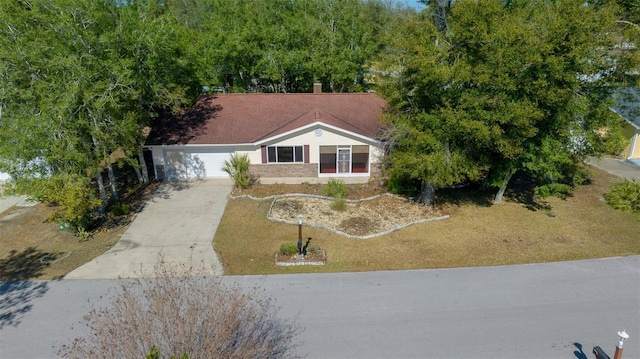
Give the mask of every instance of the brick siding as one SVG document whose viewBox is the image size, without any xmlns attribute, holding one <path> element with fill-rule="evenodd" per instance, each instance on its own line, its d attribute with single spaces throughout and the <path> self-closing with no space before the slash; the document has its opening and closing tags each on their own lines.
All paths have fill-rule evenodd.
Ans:
<svg viewBox="0 0 640 359">
<path fill-rule="evenodd" d="M 318 164 L 313 163 L 309 164 L 251 164 L 249 171 L 252 175 L 258 178 L 262 177 L 267 178 L 313 178 L 318 177 Z M 380 164 L 371 164 L 370 173 L 370 177 L 378 178 L 382 175 L 381 166 Z"/>
<path fill-rule="evenodd" d="M 275 178 L 296 177 L 306 178 L 309 177 L 317 177 L 318 171 L 318 164 L 251 164 L 249 171 L 250 173 L 257 177 Z"/>
</svg>

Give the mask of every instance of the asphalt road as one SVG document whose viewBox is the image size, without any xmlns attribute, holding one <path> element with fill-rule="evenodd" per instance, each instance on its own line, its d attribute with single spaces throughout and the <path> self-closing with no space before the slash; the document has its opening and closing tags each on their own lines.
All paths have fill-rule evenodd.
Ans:
<svg viewBox="0 0 640 359">
<path fill-rule="evenodd" d="M 225 277 L 225 281 L 235 281 L 246 286 L 261 285 L 267 296 L 274 297 L 282 308 L 282 315 L 295 317 L 304 329 L 299 339 L 304 342 L 299 350 L 310 358 L 558 358 L 575 359 L 594 358 L 591 349 L 599 344 L 612 358 L 618 330 L 626 329 L 630 336 L 625 345 L 624 359 L 640 358 L 640 256 L 587 261 L 495 267 L 358 273 Z M 82 328 L 78 323 L 89 310 L 89 302 L 98 303 L 115 280 L 64 280 L 55 282 L 26 282 L 14 287 L 3 284 L 0 294 L 0 358 L 46 358 L 55 356 L 51 347 L 81 334 Z"/>
</svg>

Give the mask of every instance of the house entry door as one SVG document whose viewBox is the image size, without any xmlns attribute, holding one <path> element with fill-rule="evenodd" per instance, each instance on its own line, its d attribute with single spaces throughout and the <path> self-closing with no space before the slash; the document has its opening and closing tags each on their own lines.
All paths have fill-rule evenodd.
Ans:
<svg viewBox="0 0 640 359">
<path fill-rule="evenodd" d="M 350 167 L 351 153 L 350 148 L 338 148 L 338 173 L 350 173 Z"/>
</svg>

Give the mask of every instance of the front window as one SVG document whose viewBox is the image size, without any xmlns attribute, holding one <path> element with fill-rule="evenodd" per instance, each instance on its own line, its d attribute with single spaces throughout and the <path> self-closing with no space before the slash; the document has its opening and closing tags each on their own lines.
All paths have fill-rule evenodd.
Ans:
<svg viewBox="0 0 640 359">
<path fill-rule="evenodd" d="M 267 149 L 267 159 L 269 163 L 290 163 L 295 162 L 300 163 L 304 162 L 303 153 L 303 146 L 269 146 Z"/>
<path fill-rule="evenodd" d="M 363 145 L 346 145 L 344 146 L 320 146 L 320 173 L 368 173 L 369 155 L 369 146 Z"/>
<path fill-rule="evenodd" d="M 352 172 L 363 173 L 367 173 L 369 170 L 368 166 L 369 162 L 369 146 L 363 145 L 353 145 L 352 148 L 352 167 L 351 165 Z"/>
</svg>

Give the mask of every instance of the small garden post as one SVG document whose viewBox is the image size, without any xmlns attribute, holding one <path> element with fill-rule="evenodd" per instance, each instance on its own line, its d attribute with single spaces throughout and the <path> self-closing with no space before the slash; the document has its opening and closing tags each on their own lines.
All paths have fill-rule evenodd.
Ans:
<svg viewBox="0 0 640 359">
<path fill-rule="evenodd" d="M 298 243 L 297 241 L 298 254 L 302 254 L 302 214 L 299 214 L 298 217 L 299 220 L 298 225 Z"/>
</svg>

